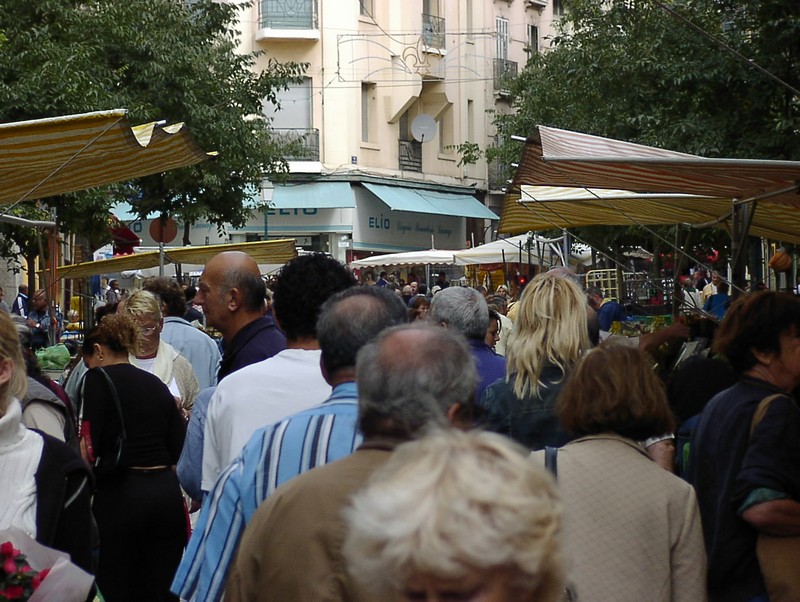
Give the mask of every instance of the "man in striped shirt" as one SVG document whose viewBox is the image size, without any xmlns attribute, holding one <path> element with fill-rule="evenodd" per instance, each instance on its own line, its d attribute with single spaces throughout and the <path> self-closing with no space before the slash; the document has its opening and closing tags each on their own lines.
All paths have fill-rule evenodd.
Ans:
<svg viewBox="0 0 800 602">
<path fill-rule="evenodd" d="M 221 474 L 206 498 L 190 542 L 172 585 L 172 591 L 183 599 L 213 601 L 221 599 L 230 567 L 245 527 L 258 507 L 279 485 L 303 472 L 351 454 L 362 441 L 358 428 L 358 406 L 355 379 L 355 359 L 359 350 L 383 330 L 408 320 L 407 309 L 396 295 L 377 287 L 357 287 L 344 290 L 328 300 L 323 307 L 317 325 L 317 336 L 321 349 L 321 365 L 324 377 L 333 389 L 330 398 L 318 406 L 305 410 L 255 432 L 241 453 Z"/>
</svg>

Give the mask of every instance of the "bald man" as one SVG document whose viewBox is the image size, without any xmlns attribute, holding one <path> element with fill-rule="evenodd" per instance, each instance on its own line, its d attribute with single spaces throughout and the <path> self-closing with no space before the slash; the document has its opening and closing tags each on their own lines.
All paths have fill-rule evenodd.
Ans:
<svg viewBox="0 0 800 602">
<path fill-rule="evenodd" d="M 238 251 L 225 251 L 209 260 L 200 278 L 195 303 L 203 308 L 207 325 L 216 329 L 223 335 L 224 349 L 218 373 L 218 382 L 240 368 L 271 357 L 286 348 L 286 340 L 270 317 L 263 315 L 266 288 L 257 264 L 249 255 Z"/>
</svg>

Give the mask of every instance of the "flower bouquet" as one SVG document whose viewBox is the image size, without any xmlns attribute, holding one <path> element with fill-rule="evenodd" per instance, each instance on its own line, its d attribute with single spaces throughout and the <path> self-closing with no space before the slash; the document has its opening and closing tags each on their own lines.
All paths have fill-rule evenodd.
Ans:
<svg viewBox="0 0 800 602">
<path fill-rule="evenodd" d="M 70 562 L 69 554 L 43 546 L 19 529 L 10 528 L 0 531 L 0 601 L 12 600 L 16 602 L 42 602 L 56 600 L 63 602 L 83 602 L 87 598 L 94 580 L 92 576 Z"/>
</svg>

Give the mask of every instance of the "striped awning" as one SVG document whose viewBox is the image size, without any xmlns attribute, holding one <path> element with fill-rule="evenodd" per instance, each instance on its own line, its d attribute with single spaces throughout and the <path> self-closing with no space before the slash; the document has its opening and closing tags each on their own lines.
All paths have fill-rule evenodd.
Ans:
<svg viewBox="0 0 800 602">
<path fill-rule="evenodd" d="M 198 163 L 217 153 L 202 152 L 182 123 L 167 125 L 155 122 L 132 127 L 127 118 L 127 111 L 120 109 L 13 123 L 0 124 L 0 203 L 5 204 L 47 197 L 132 179 Z"/>
<path fill-rule="evenodd" d="M 527 139 L 520 162 L 505 201 L 498 232 L 515 234 L 531 230 L 592 225 L 672 224 L 676 223 L 717 225 L 723 227 L 728 223 L 734 202 L 759 201 L 749 233 L 790 242 L 800 242 L 800 195 L 797 190 L 800 179 L 800 162 L 733 159 L 712 159 L 547 127 L 539 126 L 537 134 Z M 563 194 L 554 192 L 546 187 L 567 187 Z"/>
<path fill-rule="evenodd" d="M 297 256 L 295 239 L 281 239 L 267 241 L 232 244 L 197 246 L 164 249 L 164 263 L 204 264 L 212 257 L 223 251 L 241 251 L 246 253 L 259 264 L 282 264 Z M 147 251 L 103 260 L 83 262 L 79 264 L 58 267 L 57 277 L 61 279 L 66 278 L 81 278 L 96 275 L 155 267 L 160 264 L 159 251 Z"/>
</svg>

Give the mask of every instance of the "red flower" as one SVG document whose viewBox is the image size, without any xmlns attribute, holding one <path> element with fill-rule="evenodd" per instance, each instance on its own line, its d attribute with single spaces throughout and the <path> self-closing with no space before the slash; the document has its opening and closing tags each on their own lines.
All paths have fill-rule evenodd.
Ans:
<svg viewBox="0 0 800 602">
<path fill-rule="evenodd" d="M 18 599 L 22 597 L 24 593 L 23 587 L 18 585 L 8 586 L 5 590 L 0 590 L 0 596 L 5 597 L 5 599 L 12 600 Z"/>
<path fill-rule="evenodd" d="M 0 544 L 0 556 L 4 557 L 9 556 L 13 556 L 19 553 L 19 551 L 14 549 L 12 543 L 8 541 Z"/>
<path fill-rule="evenodd" d="M 2 567 L 4 572 L 9 575 L 16 574 L 17 570 L 16 562 L 11 558 L 7 558 L 3 563 Z"/>
<path fill-rule="evenodd" d="M 46 578 L 50 571 L 48 567 L 47 569 L 44 569 L 34 576 L 32 580 L 32 586 L 35 591 L 44 579 Z"/>
</svg>

